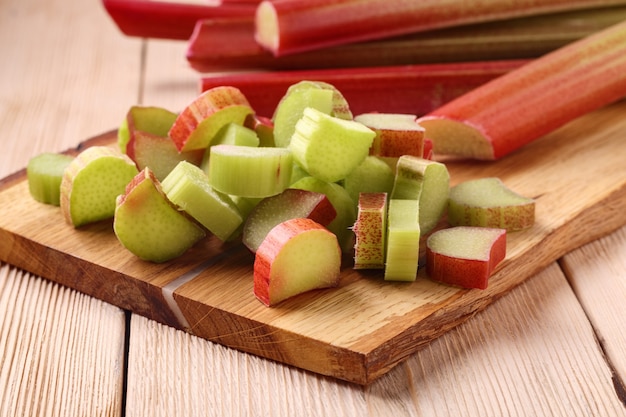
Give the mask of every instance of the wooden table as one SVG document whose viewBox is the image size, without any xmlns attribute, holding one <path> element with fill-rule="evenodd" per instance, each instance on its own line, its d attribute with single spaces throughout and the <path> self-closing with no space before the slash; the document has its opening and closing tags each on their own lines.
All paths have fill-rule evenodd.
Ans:
<svg viewBox="0 0 626 417">
<path fill-rule="evenodd" d="M 0 263 L 0 416 L 60 416 L 284 415 L 504 416 L 626 416 L 626 330 L 622 323 L 626 313 L 626 226 L 610 235 L 571 252 L 458 327 L 439 338 L 369 386 L 354 385 L 279 364 L 218 345 L 159 324 L 58 285 L 4 263 Z M 178 110 L 197 95 L 198 74 L 189 69 L 184 59 L 185 43 L 124 38 L 97 1 L 61 0 L 2 0 L 0 7 L 0 46 L 3 58 L 0 71 L 0 122 L 3 129 L 0 178 L 23 168 L 30 157 L 44 151 L 61 151 L 117 126 L 132 104 L 156 105 Z"/>
</svg>

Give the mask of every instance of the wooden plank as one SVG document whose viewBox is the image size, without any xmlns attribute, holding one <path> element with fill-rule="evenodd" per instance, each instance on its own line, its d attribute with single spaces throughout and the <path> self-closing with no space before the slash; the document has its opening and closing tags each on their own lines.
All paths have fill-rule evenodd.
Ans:
<svg viewBox="0 0 626 417">
<path fill-rule="evenodd" d="M 243 247 L 235 245 L 227 249 L 210 237 L 179 259 L 160 265 L 143 262 L 121 249 L 107 221 L 77 230 L 64 225 L 59 210 L 39 204 L 29 198 L 24 180 L 0 192 L 0 207 L 9 207 L 4 202 L 12 202 L 13 208 L 3 210 L 1 221 L 0 258 L 66 285 L 135 312 L 229 346 L 309 370 L 359 383 L 368 383 L 386 372 L 417 349 L 461 322 L 565 253 L 624 224 L 624 217 L 604 215 L 626 209 L 626 169 L 617 151 L 621 145 L 620 129 L 624 128 L 626 103 L 620 103 L 580 119 L 504 160 L 494 163 L 453 162 L 448 165 L 454 183 L 465 179 L 497 175 L 518 192 L 537 199 L 537 223 L 531 230 L 510 234 L 508 241 L 508 255 L 485 291 L 468 291 L 433 283 L 422 272 L 415 284 L 384 283 L 378 275 L 344 268 L 340 288 L 306 294 L 274 308 L 265 308 L 253 297 L 251 274 L 252 257 Z M 173 291 L 176 305 L 165 302 L 164 289 Z M 593 170 L 594 183 L 588 181 L 590 173 L 583 166 Z M 591 165 L 587 161 L 603 161 Z"/>
<path fill-rule="evenodd" d="M 626 312 L 624 305 L 626 298 L 626 228 L 621 228 L 616 232 L 581 248 L 565 256 L 560 263 L 566 273 L 575 293 L 586 312 L 597 334 L 598 340 L 615 374 L 614 378 L 616 386 L 620 387 L 624 402 L 626 403 L 626 358 L 623 353 L 626 345 L 626 329 L 623 322 Z M 618 211 L 612 215 L 625 217 L 625 213 Z"/>
<path fill-rule="evenodd" d="M 93 415 L 95 410 L 99 410 L 99 415 L 122 416 L 126 319 L 123 311 L 111 305 L 4 264 L 0 264 L 0 367 L 0 415 L 41 416 L 78 416 Z"/>
<path fill-rule="evenodd" d="M 314 374 L 230 349 L 135 315 L 132 320 L 128 378 L 127 417 L 141 416 L 145 409 L 159 410 L 160 415 L 194 415 L 199 409 L 206 416 L 242 415 L 361 416 L 520 416 L 585 417 L 591 415 L 626 416 L 626 411 L 614 390 L 610 370 L 597 344 L 593 330 L 562 272 L 553 264 L 500 299 L 489 308 L 439 338 L 409 357 L 407 361 L 365 387 Z"/>
<path fill-rule="evenodd" d="M 398 396 L 407 400 L 411 397 L 417 409 L 416 415 L 459 416 L 591 416 L 626 416 L 626 410 L 614 388 L 610 369 L 602 352 L 598 347 L 594 331 L 563 274 L 555 263 L 496 302 L 491 307 L 432 343 L 406 361 L 406 366 L 402 367 L 409 381 Z M 380 379 L 381 385 L 373 385 L 374 389 L 380 388 L 387 375 Z M 384 407 L 384 403 L 375 403 L 372 407 Z M 382 397 L 375 394 L 372 399 Z"/>
</svg>

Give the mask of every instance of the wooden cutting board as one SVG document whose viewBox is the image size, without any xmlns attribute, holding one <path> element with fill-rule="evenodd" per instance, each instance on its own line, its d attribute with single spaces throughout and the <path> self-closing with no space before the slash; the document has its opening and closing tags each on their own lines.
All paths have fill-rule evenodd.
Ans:
<svg viewBox="0 0 626 417">
<path fill-rule="evenodd" d="M 265 307 L 253 295 L 252 268 L 253 256 L 240 244 L 221 245 L 215 238 L 207 238 L 179 259 L 163 264 L 154 264 L 138 260 L 121 246 L 112 232 L 112 222 L 107 221 L 76 229 L 65 223 L 59 208 L 41 204 L 30 198 L 24 170 L 0 181 L 0 259 L 43 277 L 136 313 L 230 347 L 304 369 L 361 384 L 367 384 L 383 374 L 427 343 L 465 320 L 569 251 L 609 233 L 626 223 L 626 102 L 621 102 L 581 118 L 498 162 L 448 162 L 452 185 L 467 179 L 496 176 L 517 192 L 536 199 L 536 225 L 529 230 L 508 234 L 507 257 L 492 277 L 487 290 L 463 290 L 430 281 L 421 269 L 414 283 L 384 282 L 381 271 L 354 271 L 346 260 L 340 287 L 301 295 L 272 308 Z M 110 132 L 86 142 L 72 152 L 97 144 L 115 144 L 115 132 Z"/>
</svg>

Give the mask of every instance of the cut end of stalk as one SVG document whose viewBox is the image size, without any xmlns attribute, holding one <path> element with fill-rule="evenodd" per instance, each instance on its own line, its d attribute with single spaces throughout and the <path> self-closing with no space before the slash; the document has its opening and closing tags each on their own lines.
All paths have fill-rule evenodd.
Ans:
<svg viewBox="0 0 626 417">
<path fill-rule="evenodd" d="M 255 19 L 255 40 L 259 45 L 275 54 L 279 46 L 279 33 L 277 12 L 276 11 L 273 4 L 269 1 L 262 1 L 257 8 Z"/>
<path fill-rule="evenodd" d="M 425 130 L 426 135 L 433 141 L 433 152 L 438 155 L 447 155 L 462 158 L 467 158 L 479 160 L 492 160 L 496 159 L 491 141 L 478 128 L 463 122 L 454 120 L 444 117 L 434 115 L 421 117 L 418 122 Z"/>
</svg>

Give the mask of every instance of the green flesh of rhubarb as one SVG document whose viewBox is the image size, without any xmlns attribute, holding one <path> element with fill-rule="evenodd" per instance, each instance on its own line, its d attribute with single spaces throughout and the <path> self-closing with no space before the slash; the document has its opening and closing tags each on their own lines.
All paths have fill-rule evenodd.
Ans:
<svg viewBox="0 0 626 417">
<path fill-rule="evenodd" d="M 27 174 L 29 190 L 32 197 L 36 200 L 43 203 L 58 206 L 60 205 L 60 187 L 64 171 L 73 159 L 73 157 L 68 155 L 52 153 L 42 153 L 30 159 L 27 166 Z"/>
<path fill-rule="evenodd" d="M 209 184 L 207 175 L 198 167 L 187 162 L 180 162 L 162 182 L 162 189 L 171 202 L 178 206 L 201 224 L 222 241 L 226 241 L 237 229 L 242 224 L 243 219 L 237 207 L 228 195 L 215 191 Z"/>
<path fill-rule="evenodd" d="M 449 174 L 446 167 L 443 163 L 407 155 L 399 158 L 396 171 L 396 176 L 392 193 L 392 199 L 410 199 L 419 201 L 420 216 L 419 220 L 422 233 L 425 234 L 434 229 L 444 213 L 448 203 L 449 189 Z"/>
<path fill-rule="evenodd" d="M 386 261 L 384 279 L 391 281 L 414 281 L 417 275 L 419 256 L 420 228 L 418 219 L 419 215 L 419 207 L 416 200 L 404 200 L 392 199 L 389 201 L 388 214 L 387 247 Z"/>
<path fill-rule="evenodd" d="M 295 160 L 311 175 L 324 181 L 335 182 L 344 178 L 364 161 L 368 155 L 375 133 L 360 123 L 333 117 L 312 108 L 307 108 L 298 122 L 289 147 L 293 154 Z"/>
<path fill-rule="evenodd" d="M 293 159 L 289 150 L 284 148 L 272 148 L 229 145 L 217 145 L 210 148 L 210 160 L 208 172 L 209 182 L 213 188 L 223 193 L 243 197 L 260 198 L 278 194 L 288 187 L 291 181 L 291 173 L 293 169 Z"/>
</svg>

